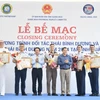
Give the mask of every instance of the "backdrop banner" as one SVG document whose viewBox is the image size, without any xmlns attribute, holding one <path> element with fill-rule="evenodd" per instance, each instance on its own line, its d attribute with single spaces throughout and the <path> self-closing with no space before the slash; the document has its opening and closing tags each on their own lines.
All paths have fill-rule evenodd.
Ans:
<svg viewBox="0 0 100 100">
<path fill-rule="evenodd" d="M 82 45 L 83 47 L 83 52 L 90 52 L 89 47 L 90 44 L 94 44 L 96 48 L 96 52 L 98 52 L 99 54 L 100 48 L 100 39 L 99 35 L 100 31 L 100 3 L 98 2 L 34 2 L 30 1 L 28 2 L 20 1 L 10 2 L 0 1 L 0 40 L 4 40 L 5 45 L 11 53 L 15 51 L 18 51 L 19 44 L 23 42 L 25 45 L 25 52 L 28 52 L 30 56 L 32 56 L 34 52 L 34 47 L 40 47 L 43 53 L 49 50 L 49 45 L 52 43 L 56 44 L 55 45 L 55 49 L 58 53 L 62 53 L 61 52 L 62 47 L 67 47 L 68 49 L 68 53 L 75 53 L 77 49 L 76 50 L 77 45 Z M 6 70 L 6 93 L 14 93 L 14 82 L 15 84 L 14 77 L 15 76 L 14 69 L 14 65 L 11 60 L 11 62 L 7 66 L 5 72 Z M 26 88 L 26 92 L 28 93 L 32 93 L 32 86 L 31 69 L 28 69 L 27 75 Z M 76 93 L 77 91 L 75 72 L 71 72 L 71 93 Z M 46 70 L 44 67 L 43 72 L 43 93 L 46 93 Z M 59 70 L 58 68 L 57 85 L 57 93 L 61 93 L 60 84 L 60 79 Z M 86 74 L 86 93 L 90 93 L 91 91 L 88 77 Z"/>
</svg>

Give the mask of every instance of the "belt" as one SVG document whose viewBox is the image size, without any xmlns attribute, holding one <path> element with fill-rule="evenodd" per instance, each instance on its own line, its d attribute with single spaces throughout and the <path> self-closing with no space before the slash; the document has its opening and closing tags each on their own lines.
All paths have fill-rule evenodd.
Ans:
<svg viewBox="0 0 100 100">
<path fill-rule="evenodd" d="M 43 69 L 41 68 L 32 68 L 35 69 Z"/>
<path fill-rule="evenodd" d="M 71 68 L 69 68 L 59 68 L 62 70 L 67 70 Z"/>
</svg>

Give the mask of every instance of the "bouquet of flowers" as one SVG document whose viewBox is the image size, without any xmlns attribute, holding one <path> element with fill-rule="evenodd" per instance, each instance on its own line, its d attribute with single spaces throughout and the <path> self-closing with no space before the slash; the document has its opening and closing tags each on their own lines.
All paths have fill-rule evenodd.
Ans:
<svg viewBox="0 0 100 100">
<path fill-rule="evenodd" d="M 55 60 L 53 59 L 49 59 L 48 61 L 48 65 L 53 68 L 56 68 L 57 67 L 57 63 L 53 61 Z"/>
<path fill-rule="evenodd" d="M 18 53 L 14 53 L 10 55 L 17 61 L 17 66 L 18 70 L 22 70 L 22 67 L 20 63 L 21 63 L 21 55 L 17 52 Z"/>
<path fill-rule="evenodd" d="M 15 58 L 17 57 L 19 53 L 17 51 L 16 53 L 12 53 L 11 56 Z"/>
<path fill-rule="evenodd" d="M 91 72 L 91 66 L 90 68 L 91 64 L 91 56 L 87 55 L 84 55 L 84 61 L 86 64 L 85 63 L 86 71 Z"/>
<path fill-rule="evenodd" d="M 77 70 L 77 65 L 78 57 L 76 56 L 72 56 L 73 63 L 71 68 L 73 72 L 74 71 Z"/>
<path fill-rule="evenodd" d="M 57 66 L 57 60 L 58 56 L 55 54 L 48 53 L 50 54 L 46 55 L 46 59 L 48 59 L 48 65 L 52 68 L 56 68 Z"/>
</svg>

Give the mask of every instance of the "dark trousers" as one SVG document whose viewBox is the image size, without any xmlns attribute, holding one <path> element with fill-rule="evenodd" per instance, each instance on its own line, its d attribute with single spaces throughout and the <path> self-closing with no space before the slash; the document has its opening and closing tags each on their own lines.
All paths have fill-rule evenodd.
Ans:
<svg viewBox="0 0 100 100">
<path fill-rule="evenodd" d="M 57 69 L 55 68 L 53 69 L 49 67 L 51 66 L 47 66 L 46 74 L 47 80 L 47 93 L 50 93 L 50 83 L 52 79 L 52 93 L 56 93 L 56 85 L 57 73 Z"/>
<path fill-rule="evenodd" d="M 17 67 L 15 67 L 15 93 L 18 94 L 19 94 L 19 82 L 21 78 L 21 91 L 23 95 L 25 92 L 25 83 L 26 79 L 27 69 L 19 70 L 18 71 Z"/>
<path fill-rule="evenodd" d="M 37 68 L 33 68 L 32 71 L 32 89 L 33 93 L 37 93 L 36 87 L 36 83 L 38 79 L 38 93 L 41 93 L 42 91 L 42 68 L 38 68 L 37 70 Z"/>
<path fill-rule="evenodd" d="M 76 71 L 76 78 L 77 86 L 77 90 L 79 95 L 85 95 L 85 69 L 83 65 L 82 71 Z"/>
<path fill-rule="evenodd" d="M 91 86 L 92 94 L 99 94 L 99 80 L 98 82 L 99 78 L 99 69 L 97 68 L 91 68 L 91 71 L 93 72 L 89 73 L 88 74 L 90 81 Z"/>
</svg>

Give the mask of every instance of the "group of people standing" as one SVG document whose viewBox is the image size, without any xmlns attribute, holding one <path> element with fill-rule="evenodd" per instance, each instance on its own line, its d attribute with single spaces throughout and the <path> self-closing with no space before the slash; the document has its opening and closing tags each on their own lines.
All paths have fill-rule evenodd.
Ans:
<svg viewBox="0 0 100 100">
<path fill-rule="evenodd" d="M 58 94 L 56 92 L 56 86 L 57 72 L 58 64 L 60 67 L 60 71 L 61 89 L 61 96 L 67 95 L 65 96 L 71 96 L 70 93 L 70 82 L 71 70 L 71 66 L 73 62 L 72 57 L 69 55 L 68 54 L 67 48 L 65 47 L 62 48 L 62 54 L 58 56 L 57 61 L 57 66 L 55 67 L 49 65 L 49 61 L 48 57 L 50 56 L 52 59 L 57 53 L 55 50 L 55 46 L 54 44 L 50 44 L 50 48 L 49 50 L 45 55 L 40 53 L 41 49 L 39 47 L 35 47 L 33 56 L 31 56 L 32 60 L 32 88 L 33 96 L 36 95 L 42 95 L 42 80 L 43 74 L 42 69 L 45 62 L 46 64 L 46 69 L 47 87 L 47 92 L 48 96 L 58 96 Z M 19 94 L 19 82 L 21 78 L 21 92 L 23 96 L 27 96 L 27 95 L 25 91 L 25 84 L 27 73 L 27 69 L 18 70 L 17 66 L 17 62 L 16 59 L 13 58 L 13 63 L 15 63 L 15 95 L 18 96 Z M 99 76 L 99 69 L 97 68 L 91 68 L 91 72 L 88 73 L 90 81 L 91 87 L 91 91 L 93 93 L 89 95 L 91 96 L 98 96 L 99 94 L 99 84 L 98 80 Z M 76 96 L 84 96 L 86 92 L 85 91 L 85 68 L 84 63 L 82 69 L 83 70 L 76 70 L 76 74 L 77 90 L 78 94 L 77 92 Z M 5 64 L 1 67 L 0 68 L 0 75 L 1 95 L 5 95 L 5 70 L 6 64 Z M 79 45 L 77 47 L 77 52 L 78 60 L 83 60 L 84 58 L 84 54 L 82 51 L 82 47 L 83 46 Z M 25 52 L 24 51 L 25 45 L 22 43 L 20 43 L 19 48 L 19 52 L 22 57 L 29 57 L 29 55 Z M 8 50 L 4 48 L 4 42 L 0 40 L 0 52 L 6 51 L 7 53 L 8 51 Z M 90 55 L 94 56 L 96 52 L 95 51 L 95 47 L 94 45 L 90 45 Z M 50 87 L 50 84 L 52 80 L 52 91 L 51 91 Z M 36 83 L 38 80 L 38 89 L 36 89 Z M 65 88 L 66 85 L 66 90 Z"/>
</svg>

